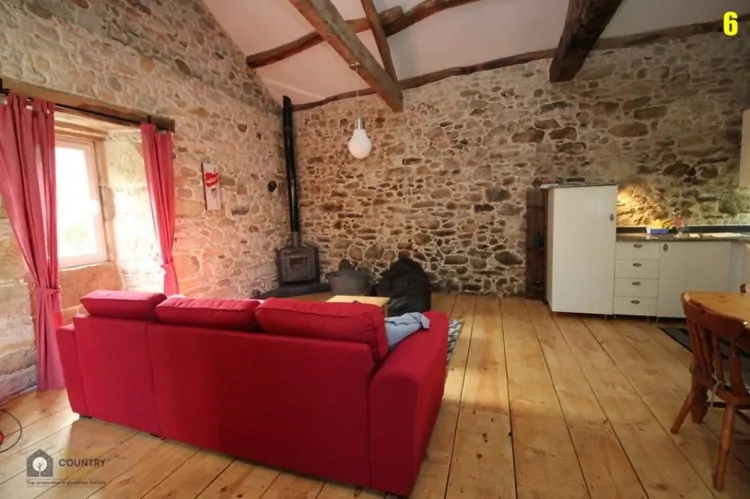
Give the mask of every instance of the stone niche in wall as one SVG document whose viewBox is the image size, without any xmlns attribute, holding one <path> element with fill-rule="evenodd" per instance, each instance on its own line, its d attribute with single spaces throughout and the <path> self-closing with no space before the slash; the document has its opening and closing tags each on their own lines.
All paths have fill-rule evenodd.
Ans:
<svg viewBox="0 0 750 499">
<path fill-rule="evenodd" d="M 116 263 L 122 274 L 124 289 L 161 291 L 163 284 L 163 274 L 160 267 L 160 253 L 153 224 L 139 131 L 112 132 L 103 143 L 108 179 L 108 200 L 104 209 L 112 212 L 111 221 L 112 240 L 116 249 Z"/>
</svg>

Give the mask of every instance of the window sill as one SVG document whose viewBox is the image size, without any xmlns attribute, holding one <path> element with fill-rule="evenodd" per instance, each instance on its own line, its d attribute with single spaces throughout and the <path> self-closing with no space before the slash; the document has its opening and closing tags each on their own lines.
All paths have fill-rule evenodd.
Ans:
<svg viewBox="0 0 750 499">
<path fill-rule="evenodd" d="M 88 263 L 63 267 L 60 267 L 60 272 L 63 273 L 70 271 L 74 271 L 81 270 L 88 268 L 106 265 L 111 264 L 115 265 L 115 262 L 108 260 L 104 260 L 104 261 Z"/>
</svg>

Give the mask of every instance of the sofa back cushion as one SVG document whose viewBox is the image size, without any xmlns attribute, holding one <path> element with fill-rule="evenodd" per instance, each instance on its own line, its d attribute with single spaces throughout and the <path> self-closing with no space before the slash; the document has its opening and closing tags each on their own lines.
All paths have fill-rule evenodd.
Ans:
<svg viewBox="0 0 750 499">
<path fill-rule="evenodd" d="M 156 293 L 125 291 L 112 291 L 98 290 L 90 293 L 81 298 L 81 303 L 90 316 L 137 320 L 156 321 L 155 307 L 167 298 L 163 293 Z"/>
<path fill-rule="evenodd" d="M 243 300 L 201 299 L 175 297 L 171 297 L 159 304 L 155 310 L 159 323 L 218 329 L 241 330 L 257 330 L 257 323 L 255 317 L 255 311 L 261 302 L 257 300 L 247 299 Z"/>
<path fill-rule="evenodd" d="M 332 340 L 367 344 L 371 349 L 375 362 L 380 361 L 388 355 L 388 346 L 383 313 L 377 306 L 365 304 L 345 303 L 311 302 L 298 300 L 270 298 L 256 309 L 256 318 L 262 332 L 290 336 Z"/>
</svg>

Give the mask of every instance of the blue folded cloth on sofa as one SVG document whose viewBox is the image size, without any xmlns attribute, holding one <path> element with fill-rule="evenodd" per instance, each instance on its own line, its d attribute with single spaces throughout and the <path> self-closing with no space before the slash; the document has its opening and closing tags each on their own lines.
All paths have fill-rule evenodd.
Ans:
<svg viewBox="0 0 750 499">
<path fill-rule="evenodd" d="M 429 321 L 422 313 L 414 312 L 395 317 L 390 317 L 385 319 L 385 326 L 389 348 L 392 349 L 400 342 L 408 336 L 421 329 L 429 329 L 430 325 Z"/>
</svg>

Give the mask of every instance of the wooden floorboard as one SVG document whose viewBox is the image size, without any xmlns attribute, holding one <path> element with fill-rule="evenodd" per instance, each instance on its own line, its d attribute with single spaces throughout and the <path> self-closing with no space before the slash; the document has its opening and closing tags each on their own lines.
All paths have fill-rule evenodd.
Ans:
<svg viewBox="0 0 750 499">
<path fill-rule="evenodd" d="M 527 301 L 526 305 L 529 312 L 553 382 L 554 388 L 572 438 L 590 496 L 595 499 L 614 499 L 645 498 L 646 494 L 624 450 L 620 444 L 612 427 L 597 400 L 573 352 L 565 340 L 546 306 L 540 302 Z"/>
<path fill-rule="evenodd" d="M 697 475 L 686 458 L 635 391 L 588 327 L 597 326 L 586 319 L 584 324 L 580 319 L 570 319 L 557 322 L 570 346 L 578 353 L 577 358 L 603 409 L 649 496 L 656 498 L 691 497 L 711 497 L 709 490 Z"/>
<path fill-rule="evenodd" d="M 523 299 L 502 299 L 502 321 L 506 350 L 517 492 L 519 499 L 530 498 L 555 497 L 560 499 L 588 497 L 587 490 L 572 440 L 558 402 L 554 388 L 534 327 Z"/>
<path fill-rule="evenodd" d="M 711 409 L 703 425 L 686 422 L 677 436 L 668 431 L 689 386 L 690 353 L 662 332 L 658 323 L 626 319 L 609 320 L 551 313 L 542 302 L 468 295 L 434 294 L 433 308 L 462 323 L 462 331 L 448 366 L 444 398 L 411 498 L 535 498 L 750 498 L 750 446 L 734 445 L 724 492 L 716 492 L 711 485 L 721 422 L 721 409 Z M 338 499 L 393 499 L 389 494 L 272 469 L 96 420 L 80 419 L 71 411 L 64 391 L 25 393 L 2 406 L 21 420 L 24 428 L 18 445 L 0 455 L 0 498 L 67 498 Z M 26 474 L 26 456 L 40 448 L 57 459 L 70 456 L 105 459 L 105 466 L 56 472 L 55 477 L 84 482 L 76 486 L 48 484 L 30 488 Z M 736 434 L 750 437 L 750 426 L 739 423 Z M 0 412 L 0 428 L 10 428 L 10 417 Z M 332 295 L 321 293 L 304 299 L 324 300 Z"/>
<path fill-rule="evenodd" d="M 462 330 L 451 357 L 448 369 L 444 394 L 437 420 L 412 496 L 421 499 L 435 499 L 444 497 L 448 479 L 453 452 L 459 409 L 472 333 L 475 302 L 475 297 L 467 295 L 448 295 L 454 298 L 449 302 L 450 310 L 443 309 L 452 319 L 462 322 Z"/>
<path fill-rule="evenodd" d="M 482 296 L 476 298 L 471 340 L 460 403 L 446 496 L 450 498 L 497 497 L 509 498 L 516 497 L 511 425 L 510 418 L 505 346 L 498 299 Z"/>
</svg>

